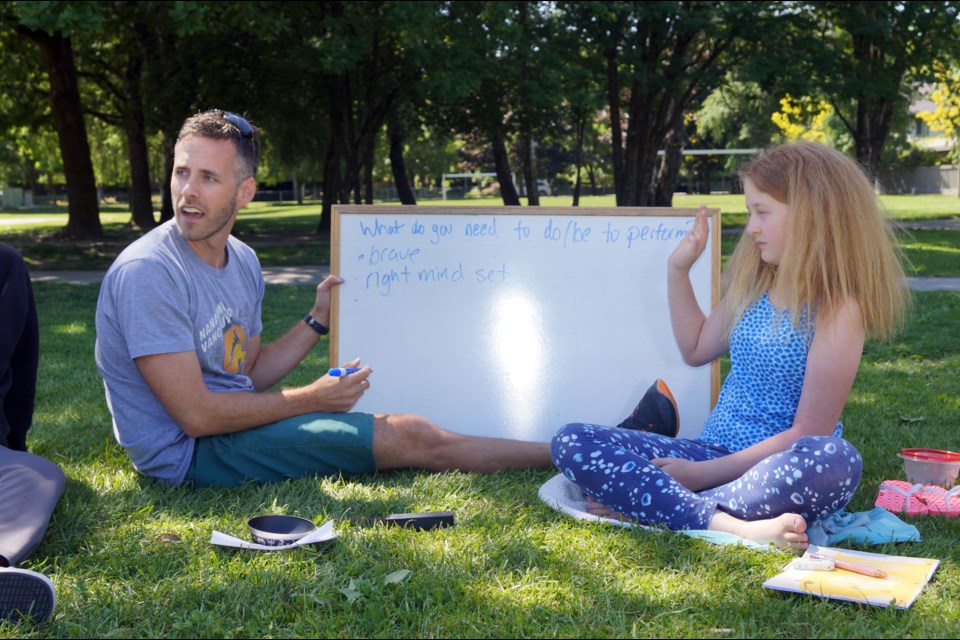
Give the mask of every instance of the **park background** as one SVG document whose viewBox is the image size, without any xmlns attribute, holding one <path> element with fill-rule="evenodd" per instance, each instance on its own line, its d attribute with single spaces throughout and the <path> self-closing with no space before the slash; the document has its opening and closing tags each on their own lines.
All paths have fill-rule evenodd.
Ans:
<svg viewBox="0 0 960 640">
<path fill-rule="evenodd" d="M 171 215 L 168 188 L 172 142 L 184 117 L 212 106 L 246 114 L 266 132 L 259 201 L 241 214 L 235 232 L 257 248 L 265 265 L 329 264 L 329 207 L 335 203 L 435 203 L 442 193 L 465 202 L 558 206 L 719 205 L 732 235 L 746 220 L 741 196 L 709 192 L 736 192 L 735 167 L 755 150 L 783 140 L 808 137 L 835 146 L 863 163 L 882 193 L 937 193 L 883 196 L 890 217 L 903 225 L 949 227 L 898 232 L 910 276 L 960 277 L 956 180 L 958 68 L 957 2 L 215 2 L 0 2 L 0 187 L 4 192 L 0 240 L 20 249 L 34 274 L 43 340 L 38 407 L 30 446 L 65 469 L 69 482 L 44 543 L 27 566 L 52 576 L 61 601 L 52 621 L 42 627 L 0 625 L 0 637 L 506 636 L 773 637 L 955 637 L 960 626 L 957 520 L 916 518 L 924 542 L 873 550 L 942 559 L 941 569 L 910 611 L 903 612 L 766 593 L 759 585 L 787 562 L 781 555 L 712 546 L 676 534 L 634 532 L 576 524 L 543 507 L 535 493 L 550 472 L 478 475 L 401 473 L 356 480 L 299 480 L 268 487 L 187 491 L 140 478 L 115 442 L 92 355 L 97 285 L 73 285 L 43 277 L 57 269 L 104 270 L 124 245 Z M 843 421 L 867 463 L 852 511 L 871 508 L 881 480 L 903 477 L 896 451 L 914 445 L 960 450 L 957 316 L 960 292 L 917 292 L 909 327 L 890 344 L 869 343 Z M 245 517 L 262 512 L 291 513 L 313 518 L 455 509 L 458 526 L 431 534 L 349 526 L 331 549 L 270 556 L 218 551 L 206 543 L 213 528 L 243 536 Z M 312 286 L 269 286 L 265 308 L 265 339 L 278 335 L 310 304 Z M 324 343 L 288 382 L 301 385 L 327 366 Z M 449 173 L 495 174 L 471 179 L 442 180 Z"/>
</svg>

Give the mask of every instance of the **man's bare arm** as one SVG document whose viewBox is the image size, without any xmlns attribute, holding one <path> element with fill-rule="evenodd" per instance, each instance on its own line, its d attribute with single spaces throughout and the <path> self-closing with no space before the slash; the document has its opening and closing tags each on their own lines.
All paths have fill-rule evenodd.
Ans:
<svg viewBox="0 0 960 640">
<path fill-rule="evenodd" d="M 268 389 L 281 380 L 300 363 L 319 341 L 320 335 L 300 318 L 281 338 L 261 346 L 258 339 L 251 339 L 247 346 L 248 365 L 246 374 L 250 377 L 257 391 Z M 318 284 L 314 303 L 310 313 L 314 319 L 326 327 L 329 327 L 330 304 L 331 290 L 343 282 L 342 278 L 331 275 Z"/>
<path fill-rule="evenodd" d="M 336 378 L 324 374 L 308 385 L 274 392 L 211 392 L 203 381 L 200 364 L 194 351 L 145 356 L 135 359 L 138 369 L 152 391 L 184 432 L 191 437 L 201 437 L 245 430 L 294 416 L 316 412 L 342 412 L 351 409 L 369 386 L 370 367 L 365 367 L 353 375 Z"/>
</svg>

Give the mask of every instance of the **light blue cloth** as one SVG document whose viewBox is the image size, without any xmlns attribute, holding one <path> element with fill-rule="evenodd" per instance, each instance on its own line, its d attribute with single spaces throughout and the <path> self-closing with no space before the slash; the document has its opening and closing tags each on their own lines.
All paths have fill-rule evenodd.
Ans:
<svg viewBox="0 0 960 640">
<path fill-rule="evenodd" d="M 916 527 L 904 522 L 894 514 L 880 507 L 876 507 L 872 511 L 849 513 L 843 510 L 813 523 L 807 530 L 810 543 L 819 546 L 832 546 L 840 542 L 849 542 L 863 544 L 879 544 L 893 542 L 920 542 L 920 534 Z"/>
</svg>

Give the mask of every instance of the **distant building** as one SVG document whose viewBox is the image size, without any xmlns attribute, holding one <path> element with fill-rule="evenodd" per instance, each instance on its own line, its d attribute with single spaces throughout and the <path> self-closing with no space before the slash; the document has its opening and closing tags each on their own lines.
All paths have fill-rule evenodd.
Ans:
<svg viewBox="0 0 960 640">
<path fill-rule="evenodd" d="M 931 89 L 930 85 L 921 85 L 918 89 L 919 97 L 910 104 L 908 110 L 913 119 L 908 134 L 908 139 L 917 147 L 923 150 L 937 152 L 946 154 L 952 149 L 955 141 L 949 138 L 941 131 L 931 130 L 929 126 L 918 114 L 923 113 L 933 113 L 936 109 L 935 103 L 926 97 Z"/>
</svg>

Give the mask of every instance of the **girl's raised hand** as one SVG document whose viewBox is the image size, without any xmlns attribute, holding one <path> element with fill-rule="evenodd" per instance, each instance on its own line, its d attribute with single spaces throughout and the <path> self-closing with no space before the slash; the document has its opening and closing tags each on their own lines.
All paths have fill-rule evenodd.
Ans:
<svg viewBox="0 0 960 640">
<path fill-rule="evenodd" d="M 705 205 L 701 204 L 691 229 L 687 236 L 680 242 L 668 260 L 668 268 L 680 270 L 687 273 L 705 249 L 709 233 L 707 221 L 707 209 Z"/>
</svg>

